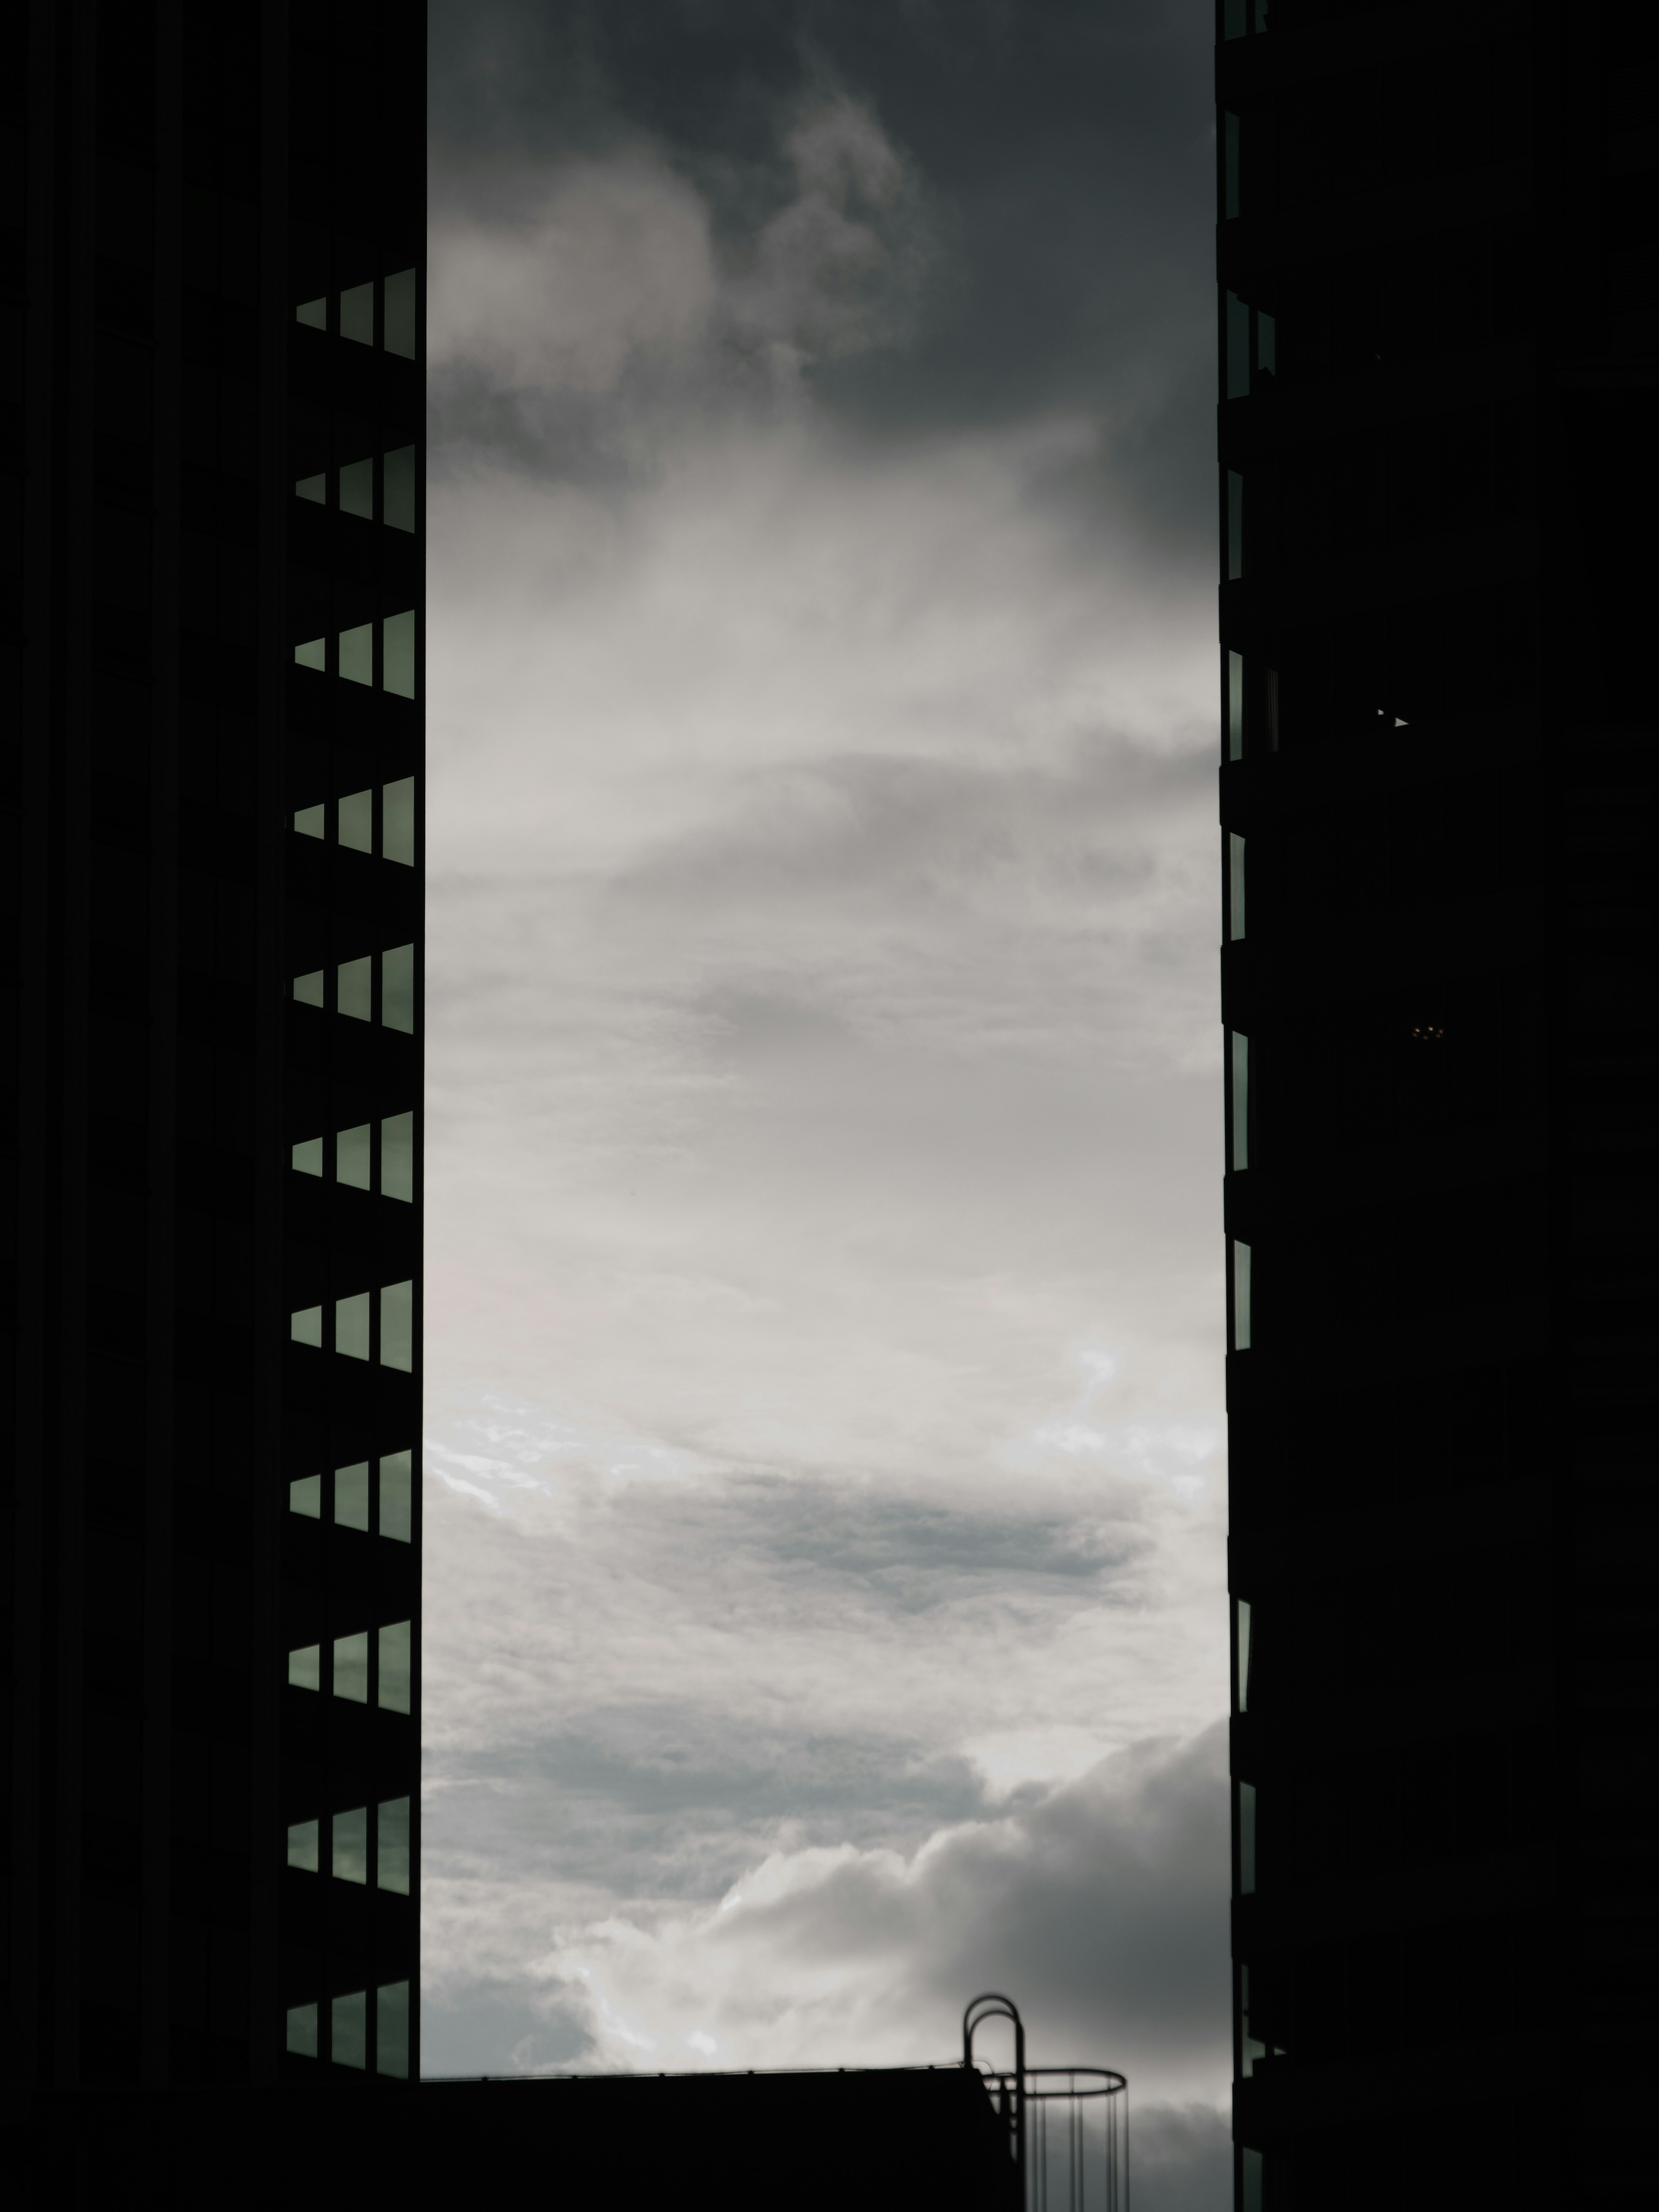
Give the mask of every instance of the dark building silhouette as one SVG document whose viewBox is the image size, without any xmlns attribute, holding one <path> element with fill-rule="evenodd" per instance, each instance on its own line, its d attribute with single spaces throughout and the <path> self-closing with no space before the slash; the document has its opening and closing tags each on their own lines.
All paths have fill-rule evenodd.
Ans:
<svg viewBox="0 0 1659 2212">
<path fill-rule="evenodd" d="M 1235 1928 L 1239 2203 L 1250 2209 L 1647 2202 L 1659 2166 L 1644 2106 L 1655 2065 L 1655 1147 L 1653 532 L 1659 360 L 1655 11 L 1597 0 L 1568 9 L 1226 0 L 1218 11 L 1224 848 L 1236 1691 Z"/>
<path fill-rule="evenodd" d="M 0 78 L 6 143 L 5 787 L 6 1455 L 4 1961 L 9 2090 L 408 2080 L 416 2069 L 419 1534 L 422 421 L 424 10 L 371 0 L 39 0 L 20 10 Z"/>
</svg>

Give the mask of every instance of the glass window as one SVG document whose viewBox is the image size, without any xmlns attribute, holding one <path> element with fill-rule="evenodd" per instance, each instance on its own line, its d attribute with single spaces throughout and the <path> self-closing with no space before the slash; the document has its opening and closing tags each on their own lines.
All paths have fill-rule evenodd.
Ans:
<svg viewBox="0 0 1659 2212">
<path fill-rule="evenodd" d="M 384 286 L 384 349 L 411 361 L 417 357 L 416 270 L 410 269 L 386 276 Z"/>
<path fill-rule="evenodd" d="M 1235 219 L 1240 213 L 1241 118 L 1235 113 L 1225 113 L 1224 128 L 1224 219 Z"/>
<path fill-rule="evenodd" d="M 412 1035 L 415 1027 L 414 988 L 414 947 L 411 944 L 386 951 L 382 957 L 382 1024 Z"/>
<path fill-rule="evenodd" d="M 362 2069 L 367 2065 L 367 1991 L 360 1991 L 334 1997 L 331 2006 L 331 2057 L 335 2063 Z"/>
<path fill-rule="evenodd" d="M 327 505 L 327 476 L 325 471 L 295 482 L 295 490 L 296 496 L 312 502 Z"/>
<path fill-rule="evenodd" d="M 313 1645 L 289 1650 L 288 1680 L 289 1686 L 312 1691 L 320 1691 L 320 1645 Z"/>
<path fill-rule="evenodd" d="M 337 1003 L 339 1012 L 352 1018 L 366 1021 L 372 1020 L 373 967 L 372 955 L 342 964 L 338 971 Z"/>
<path fill-rule="evenodd" d="M 373 1124 L 368 1124 L 339 1132 L 337 1139 L 337 1180 L 342 1183 L 366 1190 L 373 1188 L 372 1170 Z"/>
<path fill-rule="evenodd" d="M 1251 1607 L 1249 1601 L 1240 1599 L 1236 1601 L 1236 1626 L 1237 1684 L 1237 1711 L 1241 1713 L 1248 1712 L 1250 1677 L 1250 1651 Z"/>
<path fill-rule="evenodd" d="M 339 1354 L 365 1361 L 370 1359 L 371 1293 L 366 1292 L 337 1301 L 335 1310 L 335 1349 Z"/>
<path fill-rule="evenodd" d="M 289 1826 L 288 1830 L 288 1849 L 287 1863 L 289 1867 L 313 1873 L 319 1871 L 319 1822 L 315 1819 Z"/>
<path fill-rule="evenodd" d="M 369 1635 L 365 1632 L 335 1639 L 333 1646 L 333 1693 L 337 1697 L 367 1705 L 368 1694 Z"/>
<path fill-rule="evenodd" d="M 287 2008 L 286 2050 L 290 2053 L 314 2058 L 318 2056 L 319 2008 L 315 2002 Z"/>
<path fill-rule="evenodd" d="M 320 330 L 325 330 L 327 323 L 327 300 L 324 297 L 300 304 L 295 310 L 295 319 L 298 323 Z"/>
<path fill-rule="evenodd" d="M 1255 1894 L 1256 1884 L 1256 1793 L 1255 1785 L 1241 1782 L 1238 1791 L 1239 1817 L 1239 1887 L 1241 1895 Z"/>
<path fill-rule="evenodd" d="M 342 337 L 365 345 L 374 344 L 374 287 L 372 282 L 356 286 L 343 292 L 339 299 L 339 332 Z"/>
<path fill-rule="evenodd" d="M 326 659 L 326 641 L 321 637 L 295 645 L 294 656 L 296 665 L 325 672 Z"/>
<path fill-rule="evenodd" d="M 1251 1249 L 1247 1243 L 1235 1241 L 1233 1247 L 1234 1349 L 1239 1352 L 1251 1347 Z"/>
<path fill-rule="evenodd" d="M 382 520 L 389 526 L 410 533 L 416 529 L 416 457 L 413 445 L 386 453 L 383 459 Z"/>
<path fill-rule="evenodd" d="M 412 1371 L 412 1283 L 407 1281 L 383 1287 L 380 1295 L 380 1364 L 406 1372 Z"/>
<path fill-rule="evenodd" d="M 369 1527 L 369 1463 L 362 1462 L 335 1469 L 334 1521 L 338 1524 L 367 1531 Z"/>
<path fill-rule="evenodd" d="M 1224 40 L 1230 40 L 1245 36 L 1247 32 L 1247 0 L 1224 0 Z"/>
<path fill-rule="evenodd" d="M 322 1308 L 319 1306 L 295 1311 L 291 1314 L 290 1341 L 322 1348 Z"/>
<path fill-rule="evenodd" d="M 340 466 L 338 505 L 342 512 L 365 519 L 374 519 L 374 458 L 370 457 Z"/>
<path fill-rule="evenodd" d="M 1231 1164 L 1235 1170 L 1243 1170 L 1249 1167 L 1249 1048 L 1248 1037 L 1235 1031 L 1231 1036 Z"/>
<path fill-rule="evenodd" d="M 1227 757 L 1234 762 L 1244 757 L 1245 721 L 1244 681 L 1244 660 L 1241 653 L 1229 651 L 1227 657 Z"/>
<path fill-rule="evenodd" d="M 374 625 L 369 623 L 340 633 L 338 672 L 343 678 L 364 685 L 372 685 L 374 679 Z"/>
<path fill-rule="evenodd" d="M 317 1138 L 295 1144 L 292 1148 L 292 1165 L 295 1171 L 319 1177 L 324 1174 L 324 1139 Z"/>
<path fill-rule="evenodd" d="M 411 1674 L 410 1622 L 406 1621 L 381 1627 L 379 1633 L 379 1705 L 383 1709 L 405 1714 L 410 1711 Z"/>
<path fill-rule="evenodd" d="M 1230 580 L 1243 577 L 1243 486 L 1242 474 L 1229 470 L 1226 476 L 1226 507 L 1228 577 Z"/>
<path fill-rule="evenodd" d="M 406 1896 L 410 1892 L 410 1801 L 407 1796 L 381 1803 L 378 1808 L 376 1879 L 378 1887 Z"/>
<path fill-rule="evenodd" d="M 368 1808 L 361 1808 L 334 1814 L 331 1825 L 331 1869 L 334 1878 L 366 1885 L 368 1878 Z"/>
<path fill-rule="evenodd" d="M 338 841 L 343 846 L 368 854 L 374 850 L 374 793 L 372 788 L 343 797 L 338 802 Z"/>
<path fill-rule="evenodd" d="M 380 1188 L 383 1195 L 405 1201 L 413 1201 L 413 1115 L 409 1112 L 387 1118 L 381 1122 Z"/>
<path fill-rule="evenodd" d="M 325 805 L 319 805 L 296 812 L 294 817 L 293 826 L 296 832 L 319 840 L 326 840 Z"/>
<path fill-rule="evenodd" d="M 412 1540 L 412 1454 L 408 1449 L 382 1456 L 380 1462 L 380 1532 L 383 1536 L 405 1542 Z"/>
<path fill-rule="evenodd" d="M 1246 931 L 1245 839 L 1236 833 L 1230 833 L 1228 839 L 1228 935 L 1230 943 L 1244 940 Z"/>
<path fill-rule="evenodd" d="M 377 1990 L 376 2026 L 376 2069 L 381 2075 L 407 2079 L 409 2070 L 410 2010 L 410 1985 L 406 1981 L 382 1986 Z"/>
<path fill-rule="evenodd" d="M 1242 2212 L 1264 2212 L 1263 2155 L 1261 2151 L 1247 2148 L 1242 2150 Z"/>
<path fill-rule="evenodd" d="M 325 1003 L 325 971 L 316 971 L 294 978 L 293 996 L 296 1002 L 322 1007 Z"/>
<path fill-rule="evenodd" d="M 386 617 L 383 625 L 383 687 L 386 691 L 412 699 L 415 695 L 415 614 L 410 611 Z"/>
<path fill-rule="evenodd" d="M 289 1485 L 290 1511 L 313 1519 L 320 1519 L 322 1508 L 322 1479 L 319 1474 L 292 1480 Z"/>
<path fill-rule="evenodd" d="M 1224 295 L 1225 396 L 1229 398 L 1248 396 L 1250 386 L 1249 362 L 1249 309 L 1248 304 L 1230 290 Z"/>
<path fill-rule="evenodd" d="M 385 787 L 382 794 L 382 853 L 386 859 L 412 866 L 415 860 L 415 789 L 413 778 L 405 778 Z"/>
</svg>

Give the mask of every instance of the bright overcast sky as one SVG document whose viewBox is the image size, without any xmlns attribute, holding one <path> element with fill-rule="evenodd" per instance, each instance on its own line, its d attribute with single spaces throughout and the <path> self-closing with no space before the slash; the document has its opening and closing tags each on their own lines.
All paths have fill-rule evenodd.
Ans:
<svg viewBox="0 0 1659 2212">
<path fill-rule="evenodd" d="M 434 7 L 425 2025 L 428 2071 L 684 2069 L 949 2060 L 966 1999 L 998 1986 L 1022 2002 L 1035 2060 L 1121 2067 L 1137 2100 L 1137 2212 L 1228 2202 L 1224 1533 L 1214 708 L 1211 10 L 1198 0 L 599 0 Z"/>
</svg>

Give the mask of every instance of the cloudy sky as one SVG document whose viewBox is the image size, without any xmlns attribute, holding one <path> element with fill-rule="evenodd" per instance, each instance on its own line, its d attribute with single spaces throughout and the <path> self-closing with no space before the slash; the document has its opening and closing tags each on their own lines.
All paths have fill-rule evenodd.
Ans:
<svg viewBox="0 0 1659 2212">
<path fill-rule="evenodd" d="M 964 2001 L 1006 1987 L 1025 2010 L 1034 2061 L 1112 2064 L 1136 2096 L 1140 2212 L 1227 2200 L 1219 1051 L 1215 980 L 1211 13 L 1199 0 L 437 0 L 433 15 L 426 2065 L 432 2071 L 678 2069 L 949 2060 Z"/>
</svg>

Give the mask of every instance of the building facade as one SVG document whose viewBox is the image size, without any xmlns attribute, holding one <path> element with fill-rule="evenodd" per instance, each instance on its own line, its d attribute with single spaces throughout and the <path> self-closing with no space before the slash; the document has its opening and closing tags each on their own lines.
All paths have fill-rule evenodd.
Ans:
<svg viewBox="0 0 1659 2212">
<path fill-rule="evenodd" d="M 1224 928 L 1233 1534 L 1237 2189 L 1249 2209 L 1645 2202 L 1659 2163 L 1644 2115 L 1655 2056 L 1655 712 L 1650 659 L 1659 330 L 1653 10 L 1593 0 L 1576 9 L 1223 0 L 1217 18 Z"/>
<path fill-rule="evenodd" d="M 8 2072 L 15 2090 L 320 2081 L 395 2085 L 415 2078 L 418 1805 L 425 12 L 390 0 L 31 0 L 0 88 L 9 175 L 3 475 L 8 654 L 3 817 L 6 1294 L 4 1968 Z"/>
</svg>

